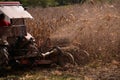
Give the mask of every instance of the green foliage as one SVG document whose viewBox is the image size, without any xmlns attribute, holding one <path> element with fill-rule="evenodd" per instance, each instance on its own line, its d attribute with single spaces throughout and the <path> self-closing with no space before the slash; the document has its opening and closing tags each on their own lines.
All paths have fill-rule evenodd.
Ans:
<svg viewBox="0 0 120 80">
<path fill-rule="evenodd" d="M 89 0 L 0 0 L 1 1 L 20 1 L 23 5 L 24 6 L 34 6 L 32 7 L 39 6 L 45 7 L 54 6 L 58 6 L 72 4 L 82 4 L 87 1 L 91 1 Z M 95 1 L 100 2 L 109 1 L 107 2 L 111 2 L 114 0 L 95 0 Z"/>
<path fill-rule="evenodd" d="M 1 1 L 19 1 L 25 6 L 40 6 L 44 7 L 55 6 L 65 5 L 69 4 L 80 3 L 82 1 L 86 1 L 84 0 L 0 0 Z"/>
<path fill-rule="evenodd" d="M 41 4 L 40 5 L 40 6 L 45 7 L 52 6 L 56 6 L 57 4 L 58 3 L 54 0 L 39 0 Z"/>
</svg>

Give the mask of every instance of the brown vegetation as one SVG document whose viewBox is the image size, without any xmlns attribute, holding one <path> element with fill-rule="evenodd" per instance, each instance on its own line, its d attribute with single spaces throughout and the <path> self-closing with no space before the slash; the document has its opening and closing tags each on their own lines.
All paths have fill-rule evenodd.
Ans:
<svg viewBox="0 0 120 80">
<path fill-rule="evenodd" d="M 74 46 L 80 49 L 86 50 L 90 55 L 92 60 L 98 59 L 109 62 L 113 59 L 119 60 L 120 58 L 120 34 L 120 11 L 119 7 L 120 8 L 119 4 L 115 3 L 116 4 L 107 4 L 109 3 L 101 4 L 99 3 L 95 5 L 89 4 L 80 5 L 68 6 L 52 8 L 30 8 L 29 11 L 33 16 L 35 18 L 32 20 L 27 21 L 28 29 L 29 27 L 28 31 L 34 35 L 39 46 L 44 44 L 45 41 L 49 38 L 50 38 L 53 46 L 58 45 L 58 46 Z M 75 49 L 74 51 L 71 53 L 75 53 Z M 71 47 L 70 49 L 70 51 L 72 47 Z"/>
<path fill-rule="evenodd" d="M 87 59 L 91 60 L 91 63 L 81 67 L 82 66 L 74 65 L 76 66 L 68 65 L 67 65 L 63 67 L 56 66 L 58 67 L 42 68 L 43 67 L 38 68 L 26 69 L 15 71 L 6 72 L 7 76 L 2 78 L 0 78 L 0 80 L 52 80 L 119 80 L 120 78 L 120 62 L 119 64 L 120 58 L 120 7 L 120 1 L 118 0 L 119 2 L 111 4 L 106 3 L 104 4 L 99 3 L 97 4 L 87 4 L 81 5 L 67 6 L 51 8 L 30 8 L 29 11 L 31 13 L 34 18 L 33 20 L 26 20 L 27 26 L 28 26 L 28 30 L 36 39 L 36 41 L 39 47 L 42 46 L 47 47 L 47 46 L 51 45 L 46 43 L 46 39 L 47 40 L 51 42 L 47 42 L 52 44 L 52 46 L 59 45 L 57 46 L 65 47 L 67 51 L 71 52 L 77 60 L 78 62 L 76 63 L 79 63 L 78 59 L 80 60 L 84 59 L 84 62 L 81 63 L 83 63 L 87 62 Z M 90 58 L 82 58 L 81 50 L 84 50 L 88 52 L 90 56 Z M 47 45 L 44 46 L 44 44 L 47 44 Z"/>
</svg>

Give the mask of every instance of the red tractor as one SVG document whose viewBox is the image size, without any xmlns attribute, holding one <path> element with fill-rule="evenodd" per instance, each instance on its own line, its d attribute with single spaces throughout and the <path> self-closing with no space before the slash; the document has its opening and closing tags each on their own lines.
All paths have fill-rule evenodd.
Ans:
<svg viewBox="0 0 120 80">
<path fill-rule="evenodd" d="M 15 67 L 19 65 L 28 65 L 30 66 L 44 64 L 50 64 L 55 63 L 62 66 L 66 64 L 67 63 L 74 63 L 74 59 L 72 55 L 68 53 L 63 53 L 59 47 L 55 47 L 51 48 L 49 52 L 45 52 L 45 53 L 40 52 L 36 46 L 35 39 L 32 35 L 28 32 L 27 31 L 24 19 L 29 18 L 33 18 L 22 6 L 19 2 L 0 2 L 0 13 L 4 13 L 5 15 L 5 19 L 11 23 L 12 24 L 8 27 L 9 26 L 0 27 L 0 31 L 2 31 L 2 35 L 6 37 L 5 39 L 0 38 L 0 68 L 7 66 L 10 66 Z"/>
</svg>

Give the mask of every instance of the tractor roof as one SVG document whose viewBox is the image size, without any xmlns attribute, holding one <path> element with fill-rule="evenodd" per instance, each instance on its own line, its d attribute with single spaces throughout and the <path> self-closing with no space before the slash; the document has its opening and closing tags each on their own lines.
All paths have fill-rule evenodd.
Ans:
<svg viewBox="0 0 120 80">
<path fill-rule="evenodd" d="M 0 2 L 0 13 L 3 13 L 11 19 L 14 18 L 33 18 L 22 6 L 20 3 L 21 2 L 16 2 L 18 1 L 14 2 Z"/>
</svg>

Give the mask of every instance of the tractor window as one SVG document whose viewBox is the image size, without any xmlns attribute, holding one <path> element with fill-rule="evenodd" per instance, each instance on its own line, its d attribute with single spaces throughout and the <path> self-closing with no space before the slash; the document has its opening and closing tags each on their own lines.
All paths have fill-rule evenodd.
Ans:
<svg viewBox="0 0 120 80">
<path fill-rule="evenodd" d="M 12 27 L 11 25 L 12 31 L 12 35 L 15 36 L 25 36 L 27 34 L 26 29 L 25 22 L 24 24 L 24 19 L 22 18 L 18 19 L 11 19 L 11 23 Z"/>
<path fill-rule="evenodd" d="M 11 19 L 11 24 L 14 25 L 26 25 L 24 23 L 24 19 Z"/>
</svg>

